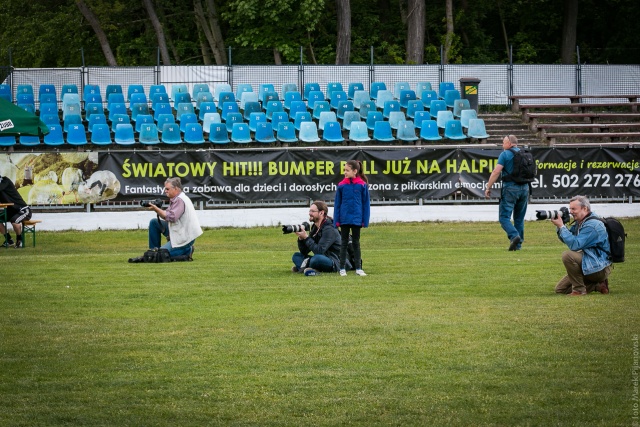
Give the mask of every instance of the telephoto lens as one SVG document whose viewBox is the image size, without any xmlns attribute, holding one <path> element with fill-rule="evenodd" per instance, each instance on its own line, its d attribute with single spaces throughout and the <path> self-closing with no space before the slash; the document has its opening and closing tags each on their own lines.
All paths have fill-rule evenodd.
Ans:
<svg viewBox="0 0 640 427">
<path fill-rule="evenodd" d="M 282 226 L 282 230 L 283 234 L 288 234 L 301 231 L 304 230 L 309 231 L 310 229 L 310 224 L 307 222 L 303 222 L 302 224 L 290 225 L 284 225 Z"/>
</svg>

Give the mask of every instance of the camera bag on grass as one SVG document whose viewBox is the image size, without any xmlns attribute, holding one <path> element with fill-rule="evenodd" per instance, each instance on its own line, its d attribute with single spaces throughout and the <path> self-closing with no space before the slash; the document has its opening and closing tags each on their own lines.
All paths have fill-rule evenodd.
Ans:
<svg viewBox="0 0 640 427">
<path fill-rule="evenodd" d="M 171 262 L 170 254 L 168 249 L 164 248 L 155 248 L 146 251 L 143 256 L 144 262 L 149 263 L 156 263 Z"/>
<path fill-rule="evenodd" d="M 625 243 L 627 235 L 624 230 L 624 228 L 620 221 L 615 218 L 610 217 L 602 218 L 591 216 L 586 219 L 598 219 L 604 223 L 607 233 L 610 247 L 609 258 L 613 263 L 621 263 L 625 261 Z"/>
</svg>

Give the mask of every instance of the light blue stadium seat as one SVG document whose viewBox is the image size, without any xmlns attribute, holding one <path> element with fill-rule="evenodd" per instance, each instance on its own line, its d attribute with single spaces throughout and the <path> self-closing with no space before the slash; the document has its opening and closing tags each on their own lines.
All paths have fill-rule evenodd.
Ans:
<svg viewBox="0 0 640 427">
<path fill-rule="evenodd" d="M 349 134 L 349 140 L 357 142 L 366 142 L 370 141 L 370 139 L 366 123 L 361 121 L 355 121 L 351 123 Z"/>
<path fill-rule="evenodd" d="M 296 113 L 301 112 L 307 112 L 306 102 L 302 101 L 292 101 L 289 109 L 289 113 L 290 117 L 295 117 Z"/>
<path fill-rule="evenodd" d="M 319 142 L 320 140 L 316 123 L 312 121 L 309 122 L 305 121 L 300 123 L 300 129 L 298 137 L 300 141 L 308 143 Z"/>
<path fill-rule="evenodd" d="M 85 145 L 88 143 L 86 134 L 86 130 L 83 124 L 72 124 L 68 127 L 66 139 L 67 144 L 78 146 Z"/>
<path fill-rule="evenodd" d="M 377 141 L 384 142 L 389 142 L 396 141 L 392 134 L 392 130 L 389 121 L 382 121 L 376 121 L 375 124 L 373 134 L 373 139 Z"/>
<path fill-rule="evenodd" d="M 281 101 L 279 100 L 271 100 L 266 103 L 265 111 L 268 120 L 271 120 L 272 117 L 275 112 L 283 112 L 284 108 Z"/>
<path fill-rule="evenodd" d="M 274 136 L 273 128 L 272 123 L 268 122 L 264 123 L 258 123 L 257 129 L 255 133 L 255 138 L 257 142 L 264 143 L 271 143 L 276 142 L 276 138 Z"/>
<path fill-rule="evenodd" d="M 173 115 L 173 110 L 170 104 L 166 103 L 158 103 L 160 104 L 156 104 L 156 107 L 153 112 L 154 119 L 157 121 L 161 115 L 171 115 L 174 119 L 175 122 L 175 118 Z"/>
<path fill-rule="evenodd" d="M 146 124 L 155 123 L 155 121 L 152 115 L 148 114 L 139 114 L 137 117 L 136 123 L 135 124 L 135 128 L 136 132 L 140 132 L 142 128 L 142 126 Z"/>
<path fill-rule="evenodd" d="M 396 111 L 396 112 L 401 111 L 401 107 L 399 102 L 396 100 L 389 100 L 384 103 L 383 112 L 383 117 L 388 119 L 391 112 Z"/>
<path fill-rule="evenodd" d="M 293 124 L 289 122 L 280 122 L 277 129 L 276 136 L 277 140 L 283 143 L 292 143 L 299 142 L 295 132 L 296 130 Z"/>
<path fill-rule="evenodd" d="M 490 136 L 486 131 L 485 124 L 483 119 L 470 119 L 467 134 L 468 137 L 480 140 L 488 139 Z"/>
<path fill-rule="evenodd" d="M 311 83 L 307 83 L 304 85 L 303 96 L 303 100 L 306 100 L 305 101 L 309 99 L 309 96 L 312 91 L 321 91 L 319 83 L 313 82 L 309 82 Z"/>
<path fill-rule="evenodd" d="M 370 92 L 370 98 L 375 101 L 377 100 L 378 96 L 378 92 L 381 90 L 387 90 L 386 84 L 383 82 L 373 82 L 371 83 Z"/>
<path fill-rule="evenodd" d="M 157 127 L 155 123 L 150 123 L 142 126 L 139 135 L 139 143 L 146 145 L 155 145 L 160 143 L 159 137 L 159 133 Z"/>
<path fill-rule="evenodd" d="M 297 112 L 294 117 L 294 126 L 295 130 L 300 131 L 301 125 L 301 123 L 305 122 L 309 122 L 313 121 L 311 115 L 311 113 L 307 112 Z"/>
<path fill-rule="evenodd" d="M 240 109 L 245 111 L 247 103 L 258 104 L 260 107 L 258 94 L 254 92 L 243 92 L 240 97 L 235 97 L 240 100 Z"/>
<path fill-rule="evenodd" d="M 453 114 L 454 118 L 458 118 L 458 120 L 461 116 L 461 111 L 467 109 L 471 109 L 470 104 L 468 99 L 458 99 L 454 101 L 453 112 Z"/>
<path fill-rule="evenodd" d="M 128 114 L 115 114 L 110 117 L 112 129 L 114 133 L 118 124 L 131 124 L 130 118 Z"/>
<path fill-rule="evenodd" d="M 401 98 L 401 92 L 403 91 L 407 91 L 411 90 L 411 88 L 408 82 L 396 82 L 394 86 L 394 98 L 398 99 L 399 101 Z"/>
<path fill-rule="evenodd" d="M 150 96 L 151 100 L 151 109 L 155 109 L 158 104 L 167 104 L 171 105 L 171 101 L 168 94 L 164 93 L 154 93 Z"/>
<path fill-rule="evenodd" d="M 422 127 L 422 122 L 426 120 L 431 120 L 430 112 L 426 111 L 416 111 L 413 119 L 415 127 L 419 129 L 420 128 Z"/>
<path fill-rule="evenodd" d="M 167 113 L 163 114 L 159 114 L 157 118 L 154 117 L 159 132 L 162 132 L 164 125 L 164 124 L 168 123 L 171 124 L 175 124 L 175 118 L 173 114 Z"/>
<path fill-rule="evenodd" d="M 239 123 L 244 123 L 243 118 L 241 113 L 229 113 L 225 122 L 228 132 L 231 133 L 233 129 L 234 124 Z"/>
<path fill-rule="evenodd" d="M 262 109 L 260 103 L 257 101 L 246 102 L 243 111 L 243 116 L 245 120 L 249 120 L 252 113 L 262 113 Z"/>
<path fill-rule="evenodd" d="M 447 122 L 445 126 L 444 137 L 448 139 L 456 140 L 460 140 L 467 139 L 467 136 L 463 132 L 462 126 L 460 121 L 454 119 Z"/>
<path fill-rule="evenodd" d="M 377 95 L 376 102 L 376 107 L 381 110 L 385 109 L 384 108 L 385 103 L 389 101 L 394 101 L 393 93 L 391 91 L 382 89 L 384 90 L 379 90 Z"/>
<path fill-rule="evenodd" d="M 324 111 L 320 113 L 320 115 L 318 123 L 318 129 L 320 130 L 324 130 L 324 127 L 327 122 L 332 122 L 337 121 L 337 118 L 335 112 L 331 111 Z"/>
<path fill-rule="evenodd" d="M 203 102 L 198 110 L 198 119 L 202 121 L 203 120 L 204 120 L 205 115 L 211 113 L 217 113 L 217 107 L 214 101 L 209 101 L 211 102 Z"/>
<path fill-rule="evenodd" d="M 15 146 L 16 144 L 16 137 L 14 136 L 0 136 L 0 146 L 5 147 Z"/>
<path fill-rule="evenodd" d="M 181 133 L 179 125 L 176 123 L 164 123 L 161 134 L 161 142 L 165 144 L 175 145 L 182 143 Z"/>
<path fill-rule="evenodd" d="M 201 123 L 190 123 L 186 128 L 184 134 L 184 142 L 190 144 L 201 144 L 205 143 L 203 135 L 203 129 Z"/>
<path fill-rule="evenodd" d="M 52 114 L 58 114 L 58 108 L 56 103 L 41 103 L 39 109 L 41 118 L 43 115 Z"/>
<path fill-rule="evenodd" d="M 289 116 L 287 112 L 281 111 L 277 111 L 279 112 L 274 112 L 271 118 L 272 128 L 277 129 L 280 122 L 288 122 L 289 120 Z"/>
<path fill-rule="evenodd" d="M 219 113 L 215 112 L 211 113 L 206 113 L 202 121 L 203 132 L 209 134 L 210 132 L 210 128 L 213 123 L 220 123 L 222 122 Z M 226 125 L 225 128 L 226 130 Z"/>
<path fill-rule="evenodd" d="M 133 145 L 136 143 L 134 135 L 134 131 L 133 126 L 129 123 L 123 124 L 121 123 L 116 126 L 114 139 L 116 144 L 128 146 L 129 145 Z"/>
<path fill-rule="evenodd" d="M 412 100 L 408 102 L 406 113 L 407 113 L 407 117 L 413 119 L 415 116 L 415 112 L 418 111 L 424 111 L 424 106 L 421 100 Z"/>
<path fill-rule="evenodd" d="M 454 89 L 450 90 L 446 90 L 444 100 L 447 107 L 453 109 L 454 107 L 454 103 L 456 100 L 461 99 L 460 93 L 457 89 Z"/>
<path fill-rule="evenodd" d="M 337 109 L 336 114 L 339 119 L 343 119 L 345 114 L 345 112 L 355 112 L 355 108 L 352 101 L 350 100 L 344 100 L 346 101 L 341 101 L 338 105 Z"/>
<path fill-rule="evenodd" d="M 141 114 L 144 115 L 149 115 L 150 113 L 147 103 L 135 103 L 131 108 L 131 119 L 132 121 L 136 121 L 137 116 Z"/>
<path fill-rule="evenodd" d="M 455 90 L 455 87 L 453 82 L 441 82 L 439 83 L 438 94 L 438 98 L 440 99 L 444 99 L 446 91 L 449 90 Z"/>
<path fill-rule="evenodd" d="M 437 119 L 438 111 L 442 111 L 447 109 L 445 102 L 442 100 L 432 100 L 430 103 L 429 113 L 432 118 Z"/>
<path fill-rule="evenodd" d="M 476 110 L 472 109 L 466 109 L 461 111 L 461 113 L 460 120 L 463 128 L 468 128 L 470 120 L 478 118 Z"/>
<path fill-rule="evenodd" d="M 259 99 L 264 102 L 264 96 L 265 94 L 275 92 L 275 89 L 273 84 L 267 83 L 265 84 L 260 84 L 258 92 L 259 96 Z"/>
<path fill-rule="evenodd" d="M 176 97 L 177 95 L 181 93 L 190 93 L 186 84 L 173 84 L 171 87 L 171 98 L 175 103 Z"/>
<path fill-rule="evenodd" d="M 388 120 L 392 129 L 398 129 L 399 124 L 401 121 L 405 121 L 406 119 L 405 113 L 402 111 L 390 111 Z"/>
<path fill-rule="evenodd" d="M 316 101 L 314 105 L 312 117 L 317 120 L 319 119 L 322 112 L 325 112 L 330 111 L 330 106 L 328 102 L 329 101 Z"/>
<path fill-rule="evenodd" d="M 312 110 L 314 109 L 316 103 L 321 102 L 325 102 L 325 98 L 323 93 L 320 91 L 310 91 L 308 95 L 308 100 L 307 104 L 309 109 Z"/>
<path fill-rule="evenodd" d="M 70 127 L 73 125 L 82 125 L 83 122 L 82 117 L 80 114 L 69 114 L 63 121 L 63 128 L 64 132 L 68 132 Z"/>
<path fill-rule="evenodd" d="M 247 83 L 241 83 L 243 84 L 238 84 L 235 95 L 237 100 L 238 99 L 242 100 L 242 97 L 244 93 L 252 93 L 256 95 L 256 99 L 258 99 L 257 95 L 258 94 L 253 91 L 253 88 L 251 84 Z"/>
<path fill-rule="evenodd" d="M 2 98 L 10 102 L 13 102 L 11 89 L 10 85 L 6 84 L 0 84 L 0 98 Z"/>
<path fill-rule="evenodd" d="M 106 116 L 103 114 L 92 114 L 89 118 L 87 127 L 90 134 L 93 130 L 93 126 L 96 124 L 107 124 Z"/>
<path fill-rule="evenodd" d="M 69 105 L 76 105 L 80 108 L 80 99 L 78 94 L 76 93 L 65 93 L 63 97 L 62 105 L 63 115 L 65 110 Z"/>
<path fill-rule="evenodd" d="M 209 92 L 199 92 L 196 96 L 196 101 L 195 105 L 196 109 L 200 109 L 202 104 L 205 103 L 213 103 L 213 94 Z"/>
<path fill-rule="evenodd" d="M 229 135 L 227 129 L 225 125 L 221 123 L 211 123 L 210 128 L 209 137 L 209 141 L 214 144 L 226 144 L 230 143 Z"/>
<path fill-rule="evenodd" d="M 375 129 L 375 123 L 379 121 L 383 121 L 384 119 L 382 112 L 378 111 L 369 111 L 367 117 L 366 121 L 367 127 L 370 131 Z"/>
<path fill-rule="evenodd" d="M 53 114 L 49 113 L 51 114 L 41 114 L 40 119 L 47 125 L 52 125 L 57 124 L 55 125 L 60 125 L 60 120 L 58 114 Z"/>
<path fill-rule="evenodd" d="M 48 134 L 44 136 L 44 141 L 45 145 L 54 146 L 64 145 L 64 139 L 62 126 L 58 124 L 52 124 L 48 126 L 49 130 Z"/>
<path fill-rule="evenodd" d="M 437 114 L 436 120 L 437 124 L 440 129 L 444 129 L 446 127 L 446 123 L 451 120 L 453 120 L 453 115 L 452 111 L 448 110 L 439 110 Z"/>
<path fill-rule="evenodd" d="M 214 96 L 214 100 L 215 102 L 219 102 L 220 96 L 221 93 L 226 92 L 232 92 L 232 89 L 230 85 L 226 83 L 219 83 L 215 85 L 214 86 L 214 93 L 213 91 Z"/>
<path fill-rule="evenodd" d="M 205 93 L 210 93 L 210 90 L 208 84 L 204 83 L 197 83 L 193 85 L 192 93 L 192 99 L 197 99 L 197 95 L 200 93 L 207 92 Z"/>
<path fill-rule="evenodd" d="M 361 117 L 358 111 L 346 111 L 343 116 L 342 121 L 342 125 L 343 129 L 348 130 L 352 129 L 351 128 L 352 123 L 361 121 Z M 365 126 L 366 128 L 366 124 L 365 122 Z"/>
<path fill-rule="evenodd" d="M 298 87 L 296 83 L 286 83 L 282 85 L 281 92 L 281 97 L 284 101 L 287 92 L 295 92 L 299 94 L 300 94 Z M 302 99 L 301 95 L 299 99 Z"/>
<path fill-rule="evenodd" d="M 249 127 L 252 132 L 256 132 L 259 123 L 265 123 L 267 122 L 267 118 L 265 113 L 261 112 L 255 112 L 250 114 L 249 121 Z"/>
<path fill-rule="evenodd" d="M 182 102 L 184 103 L 179 103 L 176 109 L 176 122 L 180 122 L 182 120 L 182 116 L 186 114 L 193 114 L 195 117 L 195 110 L 193 104 L 189 102 Z M 234 103 L 232 103 L 236 108 L 237 110 L 237 105 Z"/>
<path fill-rule="evenodd" d="M 350 82 L 348 85 L 347 93 L 348 99 L 353 100 L 355 99 L 355 93 L 358 91 L 364 91 L 364 86 L 362 82 Z M 367 95 L 368 97 L 368 92 Z"/>
<path fill-rule="evenodd" d="M 332 94 L 337 91 L 344 92 L 343 85 L 339 82 L 328 82 L 327 85 L 326 93 L 326 97 L 327 99 L 331 99 Z M 346 93 L 345 91 L 345 95 L 346 97 Z"/>
<path fill-rule="evenodd" d="M 296 91 L 289 91 L 291 92 L 286 92 L 284 96 L 284 101 L 283 105 L 285 110 L 288 111 L 291 107 L 291 103 L 294 101 L 302 101 L 302 98 L 300 93 Z"/>
<path fill-rule="evenodd" d="M 323 136 L 322 139 L 328 142 L 336 143 L 344 141 L 344 137 L 342 135 L 342 130 L 339 122 L 335 121 L 331 121 L 324 124 Z"/>
<path fill-rule="evenodd" d="M 400 104 L 404 109 L 408 108 L 408 103 L 411 101 L 416 100 L 416 95 L 414 91 L 412 90 L 402 90 L 399 95 L 399 100 Z"/>
<path fill-rule="evenodd" d="M 432 86 L 430 82 L 417 82 L 416 84 L 415 91 L 417 98 L 418 99 L 422 99 L 422 93 L 425 91 L 432 91 Z"/>
<path fill-rule="evenodd" d="M 360 116 L 364 119 L 366 120 L 369 111 L 376 111 L 376 108 L 375 101 L 369 100 L 371 101 L 364 101 L 361 105 L 359 109 Z"/>
<path fill-rule="evenodd" d="M 436 92 L 432 90 L 425 90 L 424 92 L 423 90 L 421 97 L 423 104 L 427 110 L 428 108 L 429 110 L 431 101 L 435 100 L 439 100 Z"/>
<path fill-rule="evenodd" d="M 102 145 L 104 146 L 112 144 L 111 133 L 109 127 L 106 123 L 97 123 L 92 126 L 91 131 L 91 143 L 95 145 Z"/>
<path fill-rule="evenodd" d="M 247 144 L 252 142 L 252 139 L 250 135 L 250 130 L 247 123 L 242 122 L 240 123 L 234 123 L 231 134 L 231 141 L 235 143 L 242 144 Z"/>
<path fill-rule="evenodd" d="M 364 90 L 359 90 L 354 93 L 353 100 L 354 108 L 359 109 L 361 108 L 362 104 L 371 100 L 368 92 Z M 373 104 L 375 105 L 375 101 Z"/>
<path fill-rule="evenodd" d="M 420 138 L 424 140 L 431 141 L 441 140 L 442 138 L 440 135 L 439 130 L 437 124 L 435 120 L 424 120 L 421 127 L 420 134 Z"/>
<path fill-rule="evenodd" d="M 195 113 L 186 113 L 188 114 L 183 114 L 179 123 L 180 130 L 183 134 L 186 130 L 186 127 L 190 124 L 194 123 L 198 123 L 198 119 Z"/>
<path fill-rule="evenodd" d="M 20 135 L 19 137 L 19 141 L 20 145 L 28 147 L 32 147 L 40 145 L 40 139 L 38 136 Z"/>
<path fill-rule="evenodd" d="M 397 130 L 397 139 L 404 141 L 412 142 L 418 140 L 418 138 L 416 135 L 414 122 L 407 120 L 399 122 Z"/>
<path fill-rule="evenodd" d="M 237 103 L 232 101 L 233 102 L 224 102 L 221 107 L 220 110 L 220 114 L 223 120 L 226 121 L 227 119 L 228 114 L 233 113 L 238 113 L 240 112 L 239 107 Z"/>
</svg>

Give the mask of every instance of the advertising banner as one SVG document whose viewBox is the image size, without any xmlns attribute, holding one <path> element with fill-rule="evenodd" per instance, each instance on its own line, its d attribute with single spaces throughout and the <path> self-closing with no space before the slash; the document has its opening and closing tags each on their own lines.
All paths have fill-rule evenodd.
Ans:
<svg viewBox="0 0 640 427">
<path fill-rule="evenodd" d="M 421 146 L 396 149 L 368 149 L 339 150 L 323 147 L 305 150 L 203 150 L 181 151 L 124 151 L 77 153 L 7 153 L 0 157 L 0 173 L 12 178 L 29 204 L 95 203 L 107 200 L 120 201 L 134 201 L 162 196 L 163 182 L 169 177 L 180 177 L 186 193 L 195 201 L 234 202 L 281 202 L 310 199 L 332 200 L 338 183 L 342 178 L 345 162 L 350 159 L 359 159 L 368 178 L 372 200 L 404 200 L 411 199 L 444 200 L 454 195 L 482 199 L 489 176 L 496 165 L 502 148 L 432 148 Z M 605 148 L 601 147 L 551 148 L 532 148 L 539 174 L 532 186 L 533 198 L 568 198 L 577 194 L 600 198 L 640 198 L 640 148 Z M 492 197 L 500 197 L 501 181 L 492 188 Z"/>
</svg>

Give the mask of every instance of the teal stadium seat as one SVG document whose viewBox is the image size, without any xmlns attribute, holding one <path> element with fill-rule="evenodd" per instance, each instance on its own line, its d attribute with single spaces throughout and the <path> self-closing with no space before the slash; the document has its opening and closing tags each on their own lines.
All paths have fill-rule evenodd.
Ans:
<svg viewBox="0 0 640 427">
<path fill-rule="evenodd" d="M 463 140 L 468 138 L 463 132 L 462 126 L 460 120 L 449 120 L 446 124 L 444 135 L 445 138 L 455 140 Z"/>
<path fill-rule="evenodd" d="M 295 130 L 296 130 L 293 124 L 289 122 L 280 122 L 277 129 L 276 136 L 277 140 L 283 143 L 293 143 L 298 142 L 298 138 L 296 137 Z"/>
<path fill-rule="evenodd" d="M 161 142 L 165 144 L 175 145 L 182 143 L 181 133 L 179 125 L 176 123 L 164 123 L 161 134 Z"/>
<path fill-rule="evenodd" d="M 69 126 L 67 132 L 66 141 L 68 145 L 80 146 L 85 145 L 88 143 L 86 134 L 86 130 L 83 124 L 73 124 Z"/>
<path fill-rule="evenodd" d="M 257 125 L 257 129 L 255 133 L 255 138 L 257 142 L 262 143 L 269 143 L 276 142 L 276 138 L 274 136 L 273 128 L 272 123 L 268 122 L 264 122 Z"/>
<path fill-rule="evenodd" d="M 109 127 L 106 123 L 97 123 L 92 126 L 91 131 L 91 143 L 95 145 L 99 145 L 104 146 L 112 144 L 111 133 Z"/>
<path fill-rule="evenodd" d="M 483 140 L 489 138 L 490 136 L 486 131 L 485 124 L 483 119 L 470 119 L 467 134 L 468 138 L 473 138 L 479 140 Z"/>
<path fill-rule="evenodd" d="M 364 91 L 364 86 L 362 82 L 351 82 L 348 84 L 348 88 L 347 93 L 348 99 L 354 100 L 355 98 L 355 93 L 358 91 Z M 368 97 L 368 92 L 367 95 Z"/>
<path fill-rule="evenodd" d="M 44 136 L 44 141 L 45 145 L 52 146 L 59 146 L 64 144 L 64 139 L 62 126 L 58 124 L 52 124 L 48 126 L 49 130 L 48 134 Z"/>
<path fill-rule="evenodd" d="M 374 127 L 373 135 L 373 139 L 380 142 L 391 142 L 396 141 L 392 134 L 392 130 L 389 121 L 376 121 Z"/>
<path fill-rule="evenodd" d="M 344 141 L 342 134 L 342 130 L 339 122 L 335 121 L 331 121 L 324 124 L 323 137 L 322 139 L 327 142 L 336 143 Z"/>
<path fill-rule="evenodd" d="M 366 123 L 361 121 L 356 122 L 352 122 L 350 127 L 349 134 L 349 140 L 357 142 L 367 142 L 371 140 L 368 133 L 368 129 Z"/>
<path fill-rule="evenodd" d="M 136 143 L 134 135 L 134 131 L 133 126 L 129 123 L 123 124 L 121 123 L 116 126 L 114 138 L 116 144 L 126 146 L 133 145 Z"/>
<path fill-rule="evenodd" d="M 302 142 L 308 143 L 312 143 L 319 142 L 320 140 L 316 123 L 312 121 L 306 122 L 300 122 L 300 129 L 298 137 Z"/>
<path fill-rule="evenodd" d="M 186 128 L 184 132 L 184 142 L 188 144 L 201 144 L 205 143 L 202 125 L 199 123 L 190 123 Z"/>
<path fill-rule="evenodd" d="M 423 120 L 420 132 L 420 138 L 427 141 L 434 141 L 441 140 L 442 138 L 439 131 L 437 124 L 435 120 Z"/>
<path fill-rule="evenodd" d="M 378 92 L 381 90 L 386 90 L 387 88 L 385 83 L 383 82 L 373 82 L 371 83 L 370 92 L 370 98 L 375 101 L 377 100 L 378 96 Z"/>
<path fill-rule="evenodd" d="M 249 120 L 249 127 L 252 132 L 256 132 L 259 124 L 261 123 L 265 123 L 268 121 L 265 113 L 261 112 L 253 112 L 255 113 L 251 113 Z"/>
<path fill-rule="evenodd" d="M 418 138 L 416 135 L 414 122 L 410 121 L 402 121 L 398 123 L 397 134 L 397 139 L 403 141 L 412 142 L 418 140 Z"/>
<path fill-rule="evenodd" d="M 215 122 L 210 124 L 209 139 L 211 143 L 220 145 L 225 144 L 230 144 L 229 134 L 225 124 Z"/>
<path fill-rule="evenodd" d="M 150 123 L 148 124 L 144 124 L 141 128 L 139 135 L 139 143 L 146 145 L 155 145 L 160 143 L 159 137 L 159 133 L 157 127 L 155 123 Z"/>
<path fill-rule="evenodd" d="M 253 142 L 250 133 L 249 125 L 243 122 L 239 123 L 234 123 L 231 134 L 231 141 L 238 144 L 248 144 Z"/>
</svg>

